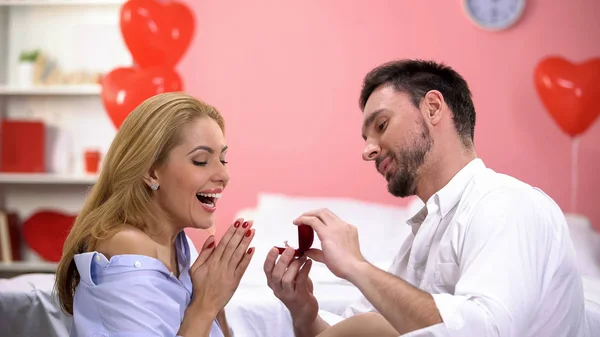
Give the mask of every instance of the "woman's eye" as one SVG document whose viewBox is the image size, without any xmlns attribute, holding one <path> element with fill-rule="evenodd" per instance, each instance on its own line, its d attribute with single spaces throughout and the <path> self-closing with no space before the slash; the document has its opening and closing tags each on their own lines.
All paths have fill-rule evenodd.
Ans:
<svg viewBox="0 0 600 337">
<path fill-rule="evenodd" d="M 199 166 L 204 166 L 208 163 L 206 161 L 202 162 L 194 161 L 192 161 L 194 165 Z"/>
<path fill-rule="evenodd" d="M 228 161 L 222 160 L 221 159 L 221 163 L 224 165 L 228 164 Z"/>
</svg>

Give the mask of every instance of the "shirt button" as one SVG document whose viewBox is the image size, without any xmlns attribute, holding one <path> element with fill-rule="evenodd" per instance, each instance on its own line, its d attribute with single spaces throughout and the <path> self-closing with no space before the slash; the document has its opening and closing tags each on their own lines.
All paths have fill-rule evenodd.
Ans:
<svg viewBox="0 0 600 337">
<path fill-rule="evenodd" d="M 95 260 L 99 262 L 101 259 L 102 258 L 98 255 L 96 255 L 95 258 Z"/>
<path fill-rule="evenodd" d="M 174 277 L 174 273 L 172 272 L 170 272 L 170 276 L 173 277 Z"/>
<path fill-rule="evenodd" d="M 137 261 L 134 263 L 134 267 L 137 268 L 141 267 L 141 262 Z"/>
</svg>

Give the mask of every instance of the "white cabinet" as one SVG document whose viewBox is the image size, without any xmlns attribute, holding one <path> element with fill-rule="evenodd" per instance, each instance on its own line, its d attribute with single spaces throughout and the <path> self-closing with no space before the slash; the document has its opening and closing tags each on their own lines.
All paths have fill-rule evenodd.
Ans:
<svg viewBox="0 0 600 337">
<path fill-rule="evenodd" d="M 23 86 L 19 80 L 19 56 L 22 51 L 40 49 L 56 66 L 60 74 L 75 74 L 80 71 L 105 73 L 116 67 L 132 65 L 131 57 L 123 41 L 119 27 L 119 9 L 125 0 L 0 0 L 0 117 L 8 119 L 42 120 L 54 138 L 46 140 L 47 174 L 28 174 L 0 173 L 0 208 L 12 211 L 17 211 L 22 222 L 38 209 L 54 209 L 76 214 L 82 204 L 90 185 L 94 184 L 95 176 L 83 174 L 83 150 L 90 148 L 99 149 L 102 153 L 106 152 L 116 132 L 102 105 L 99 84 L 67 84 L 62 81 L 54 81 L 58 84 Z M 52 265 L 42 264 L 36 254 L 26 248 L 22 255 L 27 261 L 9 266 L 0 263 L 0 271 L 27 272 L 30 265 L 30 271 L 51 270 Z M 57 153 L 69 164 L 58 167 L 53 163 Z"/>
</svg>

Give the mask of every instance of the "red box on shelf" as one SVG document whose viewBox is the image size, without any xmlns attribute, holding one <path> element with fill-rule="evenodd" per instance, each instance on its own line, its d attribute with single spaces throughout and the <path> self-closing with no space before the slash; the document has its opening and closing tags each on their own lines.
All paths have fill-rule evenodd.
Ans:
<svg viewBox="0 0 600 337">
<path fill-rule="evenodd" d="M 45 126 L 43 122 L 36 121 L 2 120 L 0 127 L 0 171 L 4 172 L 19 173 L 42 173 L 46 171 L 45 166 Z"/>
</svg>

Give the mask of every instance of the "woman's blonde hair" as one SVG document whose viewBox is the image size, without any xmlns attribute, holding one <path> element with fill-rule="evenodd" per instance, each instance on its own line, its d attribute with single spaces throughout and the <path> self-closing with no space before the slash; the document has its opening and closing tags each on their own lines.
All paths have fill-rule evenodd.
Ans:
<svg viewBox="0 0 600 337">
<path fill-rule="evenodd" d="M 151 190 L 144 181 L 144 176 L 154 167 L 158 166 L 167 159 L 171 150 L 181 142 L 181 131 L 184 126 L 200 118 L 210 118 L 217 122 L 224 133 L 224 120 L 215 108 L 186 94 L 173 92 L 156 95 L 146 100 L 130 113 L 119 129 L 105 157 L 101 172 L 73 225 L 63 247 L 63 254 L 56 273 L 55 286 L 63 312 L 73 315 L 73 300 L 75 289 L 80 279 L 74 260 L 74 255 L 94 250 L 100 240 L 105 239 L 125 224 L 144 229 L 146 219 L 153 214 L 151 207 Z"/>
</svg>

